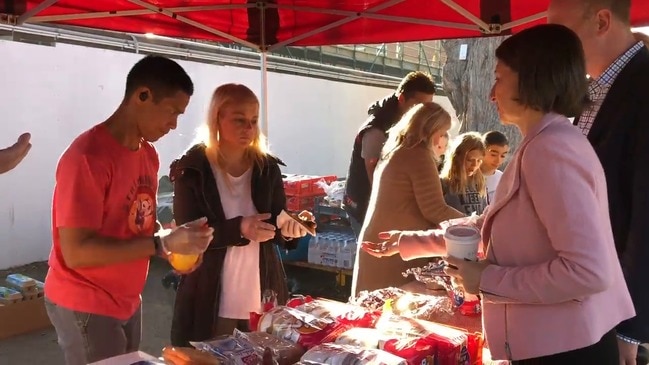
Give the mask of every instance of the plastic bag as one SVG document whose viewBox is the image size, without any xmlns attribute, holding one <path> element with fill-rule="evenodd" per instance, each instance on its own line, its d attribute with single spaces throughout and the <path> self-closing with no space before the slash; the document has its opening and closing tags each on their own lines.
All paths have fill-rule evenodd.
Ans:
<svg viewBox="0 0 649 365">
<path fill-rule="evenodd" d="M 258 321 L 257 328 L 250 328 L 254 331 L 266 332 L 281 338 L 298 344 L 307 349 L 322 343 L 333 342 L 338 335 L 350 327 L 330 318 L 319 318 L 307 313 L 288 307 L 279 306 L 266 313 L 262 314 Z"/>
<path fill-rule="evenodd" d="M 305 353 L 301 360 L 302 362 L 311 363 L 335 365 L 341 365 L 352 364 L 361 365 L 365 364 L 398 365 L 406 365 L 407 363 L 404 359 L 384 351 L 376 349 L 365 349 L 353 346 L 332 344 L 324 344 L 315 347 Z"/>
<path fill-rule="evenodd" d="M 372 291 L 362 291 L 354 298 L 350 298 L 350 303 L 360 306 L 371 311 L 381 311 L 388 300 L 394 301 L 396 299 L 408 293 L 404 290 L 393 287 L 379 289 Z"/>
<path fill-rule="evenodd" d="M 380 348 L 380 344 L 392 338 L 390 335 L 383 334 L 381 331 L 374 328 L 352 328 L 340 335 L 335 341 L 336 344 L 356 346 L 357 347 L 378 349 Z"/>
<path fill-rule="evenodd" d="M 270 351 L 272 358 L 280 365 L 290 365 L 295 363 L 300 360 L 301 357 L 306 351 L 299 345 L 283 339 L 278 338 L 265 332 L 253 332 L 245 333 L 236 329 L 235 328 L 234 335 L 235 338 L 244 340 L 252 345 L 258 355 L 263 356 L 266 351 Z"/>
<path fill-rule="evenodd" d="M 416 318 L 444 322 L 440 317 L 435 318 L 436 313 L 443 317 L 446 314 L 451 314 L 454 309 L 457 309 L 461 314 L 469 316 L 481 315 L 481 303 L 479 298 L 474 295 L 466 294 L 463 288 L 458 286 L 454 285 L 450 277 L 444 273 L 443 269 L 448 264 L 440 258 L 436 258 L 434 261 L 423 267 L 409 269 L 402 273 L 403 277 L 414 276 L 416 280 L 425 284 L 429 288 L 436 286 L 446 291 L 450 301 L 438 304 L 441 311 L 437 311 L 437 304 L 430 304 L 431 308 L 423 313 L 417 312 L 411 314 L 395 312 L 396 314 L 400 314 Z M 430 315 L 427 319 L 426 315 Z"/>
<path fill-rule="evenodd" d="M 386 335 L 393 335 L 391 339 L 380 344 L 381 349 L 406 359 L 409 364 L 420 364 L 434 360 L 433 364 L 444 365 L 465 365 L 472 364 L 468 347 L 468 338 L 465 331 L 436 323 L 393 315 L 384 314 L 377 324 L 377 329 Z"/>
<path fill-rule="evenodd" d="M 345 189 L 346 186 L 345 181 L 334 181 L 329 184 L 323 179 L 322 179 L 314 183 L 324 191 L 328 199 L 327 200 L 331 202 L 334 201 L 340 202 L 344 199 Z"/>
<path fill-rule="evenodd" d="M 319 318 L 323 318 L 333 320 L 345 325 L 353 327 L 362 327 L 369 328 L 373 327 L 380 316 L 381 312 L 367 310 L 359 306 L 347 304 L 325 299 L 313 299 L 305 301 L 295 308 L 301 311 L 307 313 Z"/>
<path fill-rule="evenodd" d="M 242 339 L 238 339 L 231 336 L 222 336 L 213 340 L 198 342 L 190 342 L 191 345 L 198 350 L 208 353 L 216 357 L 224 363 L 230 365 L 262 365 L 262 358 L 255 350 L 252 344 Z"/>
<path fill-rule="evenodd" d="M 475 212 L 473 212 L 470 216 L 466 217 L 452 219 L 444 221 L 439 224 L 441 229 L 445 231 L 449 227 L 455 225 L 467 225 L 474 226 L 478 228 L 478 222 L 480 219 L 482 217 Z"/>
</svg>

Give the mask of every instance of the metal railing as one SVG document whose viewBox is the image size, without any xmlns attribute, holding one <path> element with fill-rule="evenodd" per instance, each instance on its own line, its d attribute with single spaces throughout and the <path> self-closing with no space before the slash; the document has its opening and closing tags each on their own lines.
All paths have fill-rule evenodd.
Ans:
<svg viewBox="0 0 649 365">
<path fill-rule="evenodd" d="M 280 55 L 295 59 L 306 60 L 379 74 L 388 75 L 401 78 L 411 71 L 423 71 L 432 75 L 437 83 L 441 86 L 443 65 L 446 60 L 446 56 L 439 41 L 427 41 L 425 42 L 391 43 L 377 44 L 351 45 L 317 46 L 298 47 L 294 46 L 284 47 L 276 50 L 271 54 Z M 227 48 L 250 50 L 245 47 L 235 44 L 222 44 Z"/>
<path fill-rule="evenodd" d="M 207 63 L 256 69 L 260 69 L 260 60 L 259 53 L 239 47 L 234 47 L 217 44 L 149 35 L 80 29 L 72 27 L 56 27 L 32 25 L 14 26 L 0 23 L 0 39 L 38 44 L 46 46 L 53 46 L 58 42 L 144 54 L 160 54 L 172 57 Z M 400 82 L 400 77 L 347 68 L 308 60 L 299 59 L 273 54 L 268 54 L 268 71 L 292 74 L 366 85 L 393 88 Z"/>
</svg>

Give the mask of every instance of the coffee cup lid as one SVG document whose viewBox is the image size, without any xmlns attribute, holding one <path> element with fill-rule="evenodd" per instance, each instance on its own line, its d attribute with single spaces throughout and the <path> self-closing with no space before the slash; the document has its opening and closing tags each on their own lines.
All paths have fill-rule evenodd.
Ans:
<svg viewBox="0 0 649 365">
<path fill-rule="evenodd" d="M 471 241 L 475 239 L 480 237 L 480 233 L 478 229 L 472 226 L 462 225 L 455 225 L 447 228 L 444 237 L 450 239 L 463 241 L 464 240 Z"/>
</svg>

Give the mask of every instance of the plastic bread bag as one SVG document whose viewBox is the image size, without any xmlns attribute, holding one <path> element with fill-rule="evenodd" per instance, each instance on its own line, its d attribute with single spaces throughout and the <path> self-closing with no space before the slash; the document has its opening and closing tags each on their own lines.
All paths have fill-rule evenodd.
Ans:
<svg viewBox="0 0 649 365">
<path fill-rule="evenodd" d="M 322 344 L 311 349 L 304 354 L 301 361 L 305 363 L 312 363 L 334 365 L 345 365 L 349 364 L 360 365 L 408 365 L 404 359 L 384 351 L 376 349 L 365 349 L 353 346 L 333 344 Z"/>
<path fill-rule="evenodd" d="M 252 328 L 253 331 L 265 332 L 294 343 L 296 343 L 307 349 L 322 343 L 333 342 L 338 335 L 350 327 L 330 318 L 320 318 L 293 308 L 279 306 L 262 315 L 257 322 L 256 328 Z"/>
<path fill-rule="evenodd" d="M 339 336 L 335 341 L 336 344 L 344 345 L 348 345 L 365 348 L 379 349 L 381 343 L 393 338 L 389 335 L 386 335 L 379 330 L 372 328 L 351 328 Z"/>
<path fill-rule="evenodd" d="M 424 360 L 427 364 L 432 358 L 437 365 L 448 365 L 471 364 L 470 353 L 468 346 L 468 337 L 466 331 L 442 325 L 437 323 L 394 315 L 384 314 L 377 324 L 377 328 L 385 335 L 391 335 L 392 339 L 380 343 L 380 348 L 395 355 L 407 359 L 409 364 L 421 364 Z"/>
<path fill-rule="evenodd" d="M 235 328 L 234 337 L 238 339 L 242 339 L 253 345 L 256 352 L 262 356 L 265 351 L 270 350 L 273 359 L 280 365 L 290 365 L 296 363 L 306 351 L 301 346 L 287 340 L 281 339 L 265 332 L 242 332 Z"/>
<path fill-rule="evenodd" d="M 454 315 L 455 309 L 453 302 L 449 296 L 431 296 L 412 293 L 409 293 L 394 300 L 391 305 L 394 314 L 407 317 L 433 321 L 444 322 Z"/>
<path fill-rule="evenodd" d="M 380 311 L 374 311 L 368 310 L 356 305 L 344 303 L 326 299 L 312 299 L 309 301 L 305 301 L 294 308 L 319 318 L 329 319 L 354 327 L 360 327 L 373 328 L 380 315 Z"/>
<path fill-rule="evenodd" d="M 250 343 L 240 338 L 236 338 L 232 336 L 222 336 L 210 341 L 194 342 L 189 341 L 193 347 L 200 351 L 206 352 L 218 358 L 223 364 L 232 365 L 261 365 L 262 361 L 261 355 L 256 352 L 254 346 Z"/>
</svg>

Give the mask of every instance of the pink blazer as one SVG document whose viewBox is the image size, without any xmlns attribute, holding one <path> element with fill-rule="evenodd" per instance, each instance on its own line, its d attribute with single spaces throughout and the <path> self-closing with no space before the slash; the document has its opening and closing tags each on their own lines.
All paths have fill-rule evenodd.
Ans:
<svg viewBox="0 0 649 365">
<path fill-rule="evenodd" d="M 592 345 L 623 320 L 633 317 L 635 313 L 616 253 L 608 212 L 607 191 L 604 172 L 594 151 L 586 138 L 564 116 L 549 114 L 527 134 L 504 172 L 491 205 L 486 213 L 482 229 L 483 240 L 488 243 L 487 258 L 492 264 L 483 271 L 480 284 L 483 302 L 483 325 L 492 356 L 496 359 L 520 360 L 564 352 Z M 402 234 L 399 244 L 404 259 L 423 255 L 422 233 Z"/>
</svg>

